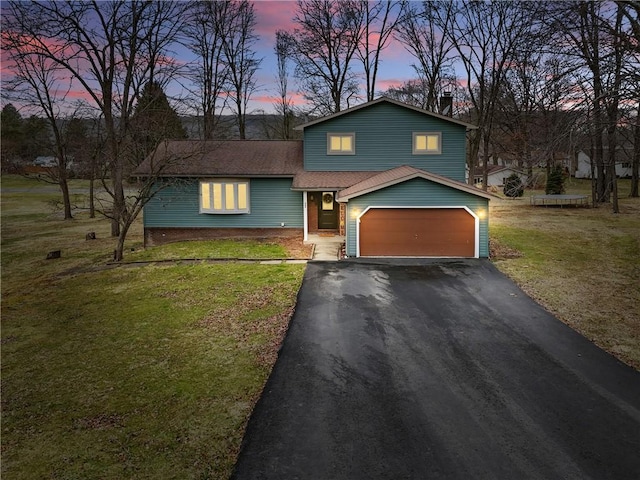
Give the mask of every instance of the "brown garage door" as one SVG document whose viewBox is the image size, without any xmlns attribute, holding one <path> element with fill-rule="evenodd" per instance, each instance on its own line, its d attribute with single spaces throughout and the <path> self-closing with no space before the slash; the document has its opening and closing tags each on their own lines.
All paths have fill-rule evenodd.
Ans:
<svg viewBox="0 0 640 480">
<path fill-rule="evenodd" d="M 367 256 L 475 257 L 475 218 L 462 208 L 390 209 L 385 208 L 377 209 L 373 208 L 366 212 L 361 219 L 360 228 L 360 256 Z"/>
</svg>

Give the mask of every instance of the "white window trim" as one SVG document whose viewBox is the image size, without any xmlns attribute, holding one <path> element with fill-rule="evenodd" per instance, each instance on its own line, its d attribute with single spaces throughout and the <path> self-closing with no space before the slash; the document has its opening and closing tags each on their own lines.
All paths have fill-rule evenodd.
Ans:
<svg viewBox="0 0 640 480">
<path fill-rule="evenodd" d="M 413 132 L 412 139 L 412 153 L 415 155 L 437 155 L 442 153 L 442 136 L 441 132 Z M 432 136 L 434 135 L 438 137 L 438 150 L 418 150 L 416 147 L 416 136 Z"/>
<path fill-rule="evenodd" d="M 327 155 L 355 155 L 355 143 L 356 137 L 354 132 L 327 132 Z M 347 151 L 339 150 L 331 150 L 331 138 L 336 136 L 343 137 L 351 137 L 351 150 Z"/>
<path fill-rule="evenodd" d="M 250 184 L 249 180 L 226 179 L 208 179 L 206 180 L 200 180 L 198 185 L 199 189 L 199 213 L 204 214 L 246 214 L 250 213 Z M 242 209 L 238 208 L 230 209 L 226 209 L 226 194 L 225 196 L 226 185 L 233 185 L 235 203 L 238 204 L 238 185 L 242 184 L 246 186 L 246 208 Z M 215 184 L 220 184 L 222 193 L 221 192 L 222 209 L 213 209 L 213 192 L 212 185 Z M 202 207 L 202 189 L 204 184 L 209 185 L 211 207 L 207 209 Z"/>
</svg>

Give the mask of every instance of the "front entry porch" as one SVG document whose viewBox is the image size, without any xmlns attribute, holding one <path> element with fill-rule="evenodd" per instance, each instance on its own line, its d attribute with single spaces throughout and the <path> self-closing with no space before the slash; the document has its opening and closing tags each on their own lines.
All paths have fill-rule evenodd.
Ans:
<svg viewBox="0 0 640 480">
<path fill-rule="evenodd" d="M 303 192 L 305 225 L 305 241 L 309 241 L 310 235 L 317 235 L 317 238 L 324 237 L 330 238 L 334 236 L 345 236 L 345 205 L 335 201 L 336 191 L 312 191 L 310 192 Z"/>
</svg>

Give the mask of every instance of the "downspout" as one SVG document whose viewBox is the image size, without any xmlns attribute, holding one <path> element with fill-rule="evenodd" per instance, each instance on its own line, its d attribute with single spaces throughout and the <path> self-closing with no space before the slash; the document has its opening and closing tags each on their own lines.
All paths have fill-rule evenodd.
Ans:
<svg viewBox="0 0 640 480">
<path fill-rule="evenodd" d="M 307 195 L 307 191 L 303 191 L 302 193 L 303 197 L 303 230 L 304 228 L 303 237 L 303 241 L 308 241 L 308 217 L 307 200 L 308 202 Z"/>
</svg>

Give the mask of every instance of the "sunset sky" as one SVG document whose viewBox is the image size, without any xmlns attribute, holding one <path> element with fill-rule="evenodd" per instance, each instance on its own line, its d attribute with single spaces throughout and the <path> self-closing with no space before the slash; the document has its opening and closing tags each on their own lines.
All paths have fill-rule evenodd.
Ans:
<svg viewBox="0 0 640 480">
<path fill-rule="evenodd" d="M 274 51 L 276 31 L 281 29 L 291 31 L 296 27 L 293 21 L 296 9 L 296 0 L 254 0 L 257 19 L 256 34 L 259 38 L 255 45 L 256 57 L 263 60 L 256 74 L 257 88 L 253 94 L 249 107 L 249 113 L 261 110 L 272 113 L 277 95 L 276 83 L 277 79 L 276 57 Z M 416 77 L 411 65 L 414 60 L 399 42 L 392 38 L 383 53 L 376 84 L 376 91 L 382 91 Z M 67 79 L 65 91 L 71 86 L 65 97 L 71 101 L 82 99 L 92 101 L 85 90 Z M 293 75 L 294 66 L 290 64 L 289 94 L 296 106 L 304 106 L 302 96 L 297 93 L 298 87 Z M 171 54 L 178 62 L 183 64 L 194 60 L 193 56 L 186 47 L 175 46 Z M 174 82 L 167 90 L 168 96 L 177 98 L 183 97 L 186 93 L 180 82 Z M 6 56 L 7 52 L 3 52 L 1 66 L 2 79 L 4 83 L 11 77 L 11 67 Z M 352 64 L 356 71 L 363 71 L 357 58 Z M 366 91 L 363 83 L 360 93 L 364 96 Z M 8 99 L 2 99 L 2 105 L 6 104 Z M 26 109 L 22 114 L 30 114 Z M 15 104 L 20 109 L 21 105 Z"/>
<path fill-rule="evenodd" d="M 276 88 L 274 83 L 277 73 L 274 49 L 276 31 L 280 29 L 292 31 L 295 26 L 292 20 L 296 9 L 296 2 L 292 0 L 259 0 L 254 2 L 257 18 L 257 33 L 260 39 L 256 46 L 257 57 L 263 57 L 263 61 L 257 75 L 258 83 L 261 87 L 253 96 L 252 107 L 256 109 L 272 110 Z M 400 43 L 392 38 L 388 46 L 383 53 L 377 83 L 377 90 L 385 90 L 391 86 L 396 86 L 416 76 L 410 64 L 414 61 L 411 56 Z M 296 88 L 295 81 L 291 80 L 290 89 L 293 93 Z M 302 100 L 297 96 L 293 96 L 296 103 L 301 104 Z"/>
</svg>

